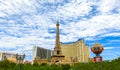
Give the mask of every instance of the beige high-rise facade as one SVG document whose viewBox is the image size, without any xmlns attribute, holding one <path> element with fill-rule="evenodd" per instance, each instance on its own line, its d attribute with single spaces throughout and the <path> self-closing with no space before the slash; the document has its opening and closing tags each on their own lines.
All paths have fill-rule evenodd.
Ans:
<svg viewBox="0 0 120 70">
<path fill-rule="evenodd" d="M 81 39 L 77 41 L 72 43 L 61 43 L 60 46 L 61 44 L 61 48 L 63 55 L 64 55 L 66 60 L 71 60 L 73 62 L 88 62 L 90 57 L 90 48 L 86 45 L 85 44 L 83 39 Z"/>
</svg>

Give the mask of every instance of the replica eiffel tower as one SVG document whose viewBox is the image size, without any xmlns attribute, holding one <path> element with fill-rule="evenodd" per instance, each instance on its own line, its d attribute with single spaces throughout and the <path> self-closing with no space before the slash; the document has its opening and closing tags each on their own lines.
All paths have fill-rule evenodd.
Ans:
<svg viewBox="0 0 120 70">
<path fill-rule="evenodd" d="M 54 53 L 51 57 L 51 61 L 52 63 L 61 62 L 63 61 L 65 57 L 62 53 L 60 45 L 60 41 L 59 32 L 59 22 L 57 20 L 56 29 L 56 45 L 55 43 Z"/>
</svg>

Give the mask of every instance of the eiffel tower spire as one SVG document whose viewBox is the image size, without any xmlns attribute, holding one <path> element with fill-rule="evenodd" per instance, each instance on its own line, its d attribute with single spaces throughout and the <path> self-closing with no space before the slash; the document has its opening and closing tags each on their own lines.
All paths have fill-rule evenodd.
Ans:
<svg viewBox="0 0 120 70">
<path fill-rule="evenodd" d="M 56 42 L 54 50 L 54 54 L 57 55 L 62 55 L 60 44 L 60 40 L 59 31 L 59 21 L 57 21 L 56 28 Z"/>
</svg>

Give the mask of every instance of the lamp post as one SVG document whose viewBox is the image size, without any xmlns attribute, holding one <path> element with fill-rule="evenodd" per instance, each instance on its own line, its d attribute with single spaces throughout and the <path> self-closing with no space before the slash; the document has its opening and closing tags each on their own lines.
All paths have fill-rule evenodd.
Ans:
<svg viewBox="0 0 120 70">
<path fill-rule="evenodd" d="M 21 55 L 16 54 L 16 58 L 18 62 L 18 70 L 20 70 L 20 61 L 23 61 L 25 57 L 25 54 Z"/>
</svg>

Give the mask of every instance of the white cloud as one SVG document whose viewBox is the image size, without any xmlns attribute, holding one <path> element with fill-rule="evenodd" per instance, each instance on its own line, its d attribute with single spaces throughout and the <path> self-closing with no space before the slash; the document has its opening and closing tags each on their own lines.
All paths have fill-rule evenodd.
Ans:
<svg viewBox="0 0 120 70">
<path fill-rule="evenodd" d="M 118 42 L 119 44 L 120 40 L 109 40 L 109 42 L 114 43 Z"/>
<path fill-rule="evenodd" d="M 114 49 L 116 47 L 104 47 L 105 50 Z"/>
<path fill-rule="evenodd" d="M 108 13 L 114 8 L 115 2 L 117 0 L 111 0 L 109 1 L 105 0 L 101 0 L 99 6 L 100 11 L 103 13 Z"/>
<path fill-rule="evenodd" d="M 99 37 L 102 37 L 113 36 L 120 36 L 120 33 L 116 32 L 112 33 L 110 33 L 104 34 Z"/>
<path fill-rule="evenodd" d="M 65 21 L 73 18 L 77 18 L 79 16 L 83 16 L 87 14 L 88 14 L 91 9 L 90 5 L 91 7 L 91 4 L 86 2 L 87 1 L 80 2 L 82 1 L 75 1 L 73 0 L 63 6 L 57 6 L 59 7 L 55 10 L 57 11 L 50 12 L 47 14 L 50 18 L 51 14 L 55 14 L 53 15 L 52 15 L 55 19 L 60 20 L 58 19 L 62 20 L 61 19 Z"/>
<path fill-rule="evenodd" d="M 105 15 L 107 16 L 101 15 L 98 16 L 96 16 L 89 20 L 85 20 L 81 21 L 81 20 L 76 23 L 74 22 L 70 22 L 66 27 L 66 25 L 61 28 L 63 29 L 62 32 L 68 34 L 63 38 L 67 37 L 66 36 L 71 38 L 67 39 L 68 40 L 72 38 L 73 36 L 73 38 L 76 37 L 84 37 L 85 38 L 89 36 L 96 37 L 94 36 L 100 35 L 103 37 L 103 36 L 107 36 L 108 33 L 108 35 L 112 34 L 116 36 L 119 36 L 120 33 L 116 33 L 116 34 L 111 32 L 114 32 L 109 30 L 115 29 L 120 30 L 120 24 L 118 23 L 120 23 L 119 19 L 120 17 L 117 15 L 107 15 L 109 16 Z M 104 34 L 102 35 L 100 34 Z M 116 18 L 117 17 L 119 18 Z M 109 33 L 110 32 L 112 33 Z"/>
</svg>

